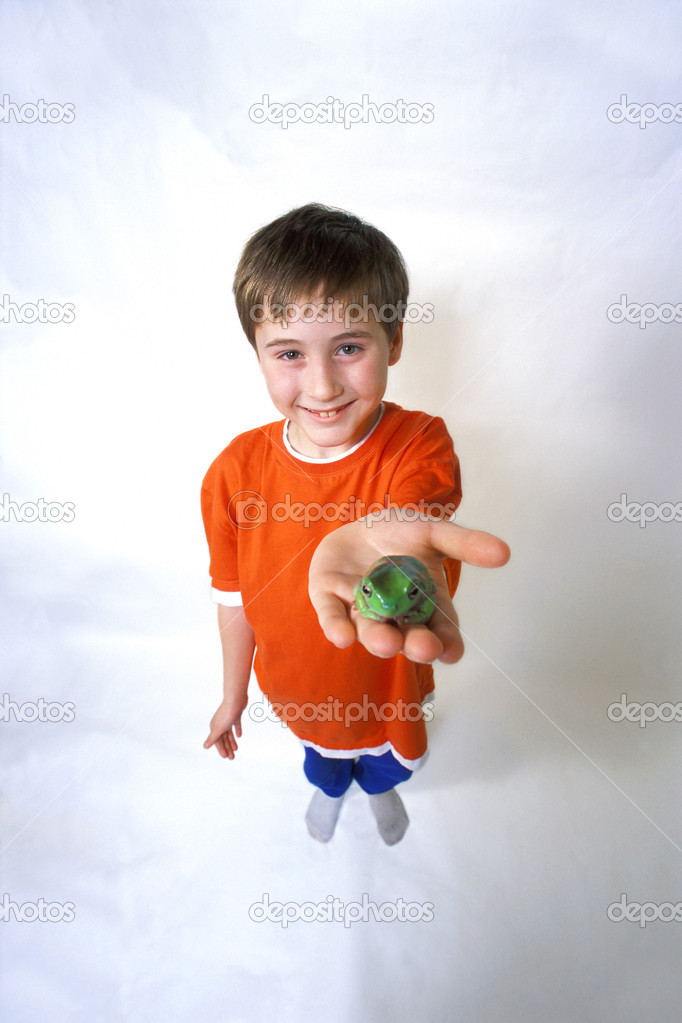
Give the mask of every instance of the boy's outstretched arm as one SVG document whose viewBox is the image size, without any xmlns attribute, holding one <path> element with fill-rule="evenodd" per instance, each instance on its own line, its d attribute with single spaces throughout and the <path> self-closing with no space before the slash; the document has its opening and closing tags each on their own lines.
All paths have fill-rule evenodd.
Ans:
<svg viewBox="0 0 682 1023">
<path fill-rule="evenodd" d="M 462 646 L 457 617 L 450 597 L 441 561 L 447 557 L 481 567 L 500 567 L 509 560 L 510 550 L 505 542 L 489 533 L 464 528 L 454 523 L 423 516 L 406 522 L 398 509 L 387 509 L 338 528 L 322 540 L 313 555 L 309 575 L 309 594 L 323 631 L 329 640 L 339 648 L 349 647 L 357 638 L 373 655 L 389 658 L 401 652 L 410 660 L 427 664 L 437 659 L 451 664 L 461 656 Z M 437 586 L 437 608 L 427 625 L 409 625 L 402 631 L 393 625 L 363 618 L 354 607 L 353 587 L 366 573 L 371 563 L 381 557 L 404 554 L 418 558 L 427 566 Z"/>
<path fill-rule="evenodd" d="M 209 735 L 204 743 L 206 750 L 214 745 L 223 758 L 233 759 L 238 746 L 236 739 L 242 735 L 241 716 L 248 702 L 248 686 L 255 647 L 254 633 L 247 621 L 241 606 L 226 606 L 218 604 L 218 620 L 223 656 L 223 701 L 211 719 Z"/>
</svg>

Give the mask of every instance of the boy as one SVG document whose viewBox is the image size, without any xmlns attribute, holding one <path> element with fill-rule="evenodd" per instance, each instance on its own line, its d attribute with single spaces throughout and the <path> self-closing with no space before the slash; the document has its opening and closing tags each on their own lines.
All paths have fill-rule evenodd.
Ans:
<svg viewBox="0 0 682 1023">
<path fill-rule="evenodd" d="M 312 837 L 325 842 L 332 837 L 343 798 L 353 778 L 368 794 L 381 837 L 389 846 L 402 839 L 409 821 L 395 787 L 423 763 L 428 751 L 422 704 L 433 691 L 432 660 L 456 661 L 462 650 L 450 597 L 457 586 L 461 559 L 485 566 L 505 563 L 507 546 L 494 538 L 446 523 L 462 498 L 458 462 L 444 421 L 382 401 L 389 367 L 400 359 L 409 280 L 399 251 L 383 233 L 346 212 L 312 204 L 287 213 L 256 233 L 245 246 L 235 277 L 234 292 L 241 323 L 256 353 L 272 402 L 285 419 L 239 435 L 210 466 L 202 487 L 202 512 L 211 556 L 210 569 L 223 650 L 224 699 L 213 718 L 205 746 L 232 760 L 237 748 L 252 662 L 260 688 L 305 747 L 304 772 L 316 789 L 305 819 Z M 438 607 L 430 623 L 401 630 L 394 625 L 360 619 L 353 604 L 353 587 L 377 557 L 410 553 L 427 563 L 438 586 Z"/>
</svg>

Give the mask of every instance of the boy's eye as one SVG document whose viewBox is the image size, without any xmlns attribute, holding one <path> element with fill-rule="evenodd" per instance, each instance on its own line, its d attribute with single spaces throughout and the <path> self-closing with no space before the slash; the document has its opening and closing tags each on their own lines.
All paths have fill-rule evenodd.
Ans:
<svg viewBox="0 0 682 1023">
<path fill-rule="evenodd" d="M 342 352 L 345 354 L 353 354 L 360 349 L 358 345 L 353 343 L 349 343 L 342 346 L 340 350 Z"/>
<path fill-rule="evenodd" d="M 285 361 L 294 361 L 298 357 L 299 353 L 294 350 L 290 350 L 279 354 L 278 358 L 282 359 Z M 294 357 L 289 359 L 289 356 Z"/>
</svg>

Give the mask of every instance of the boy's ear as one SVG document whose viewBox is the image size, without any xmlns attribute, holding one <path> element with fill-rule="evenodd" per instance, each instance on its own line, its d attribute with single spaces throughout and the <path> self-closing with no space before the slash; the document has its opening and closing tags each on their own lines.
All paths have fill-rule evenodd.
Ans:
<svg viewBox="0 0 682 1023">
<path fill-rule="evenodd" d="M 398 362 L 402 353 L 403 335 L 403 324 L 401 321 L 396 329 L 392 339 L 389 344 L 389 354 L 388 365 L 391 366 Z"/>
</svg>

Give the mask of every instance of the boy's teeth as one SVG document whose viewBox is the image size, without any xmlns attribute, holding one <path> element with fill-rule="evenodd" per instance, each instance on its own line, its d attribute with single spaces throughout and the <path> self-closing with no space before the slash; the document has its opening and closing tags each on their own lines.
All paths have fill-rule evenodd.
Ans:
<svg viewBox="0 0 682 1023">
<path fill-rule="evenodd" d="M 310 410 L 314 413 L 325 418 L 328 418 L 336 414 L 342 408 L 346 406 L 342 406 L 338 408 L 330 411 L 326 411 Z"/>
</svg>

